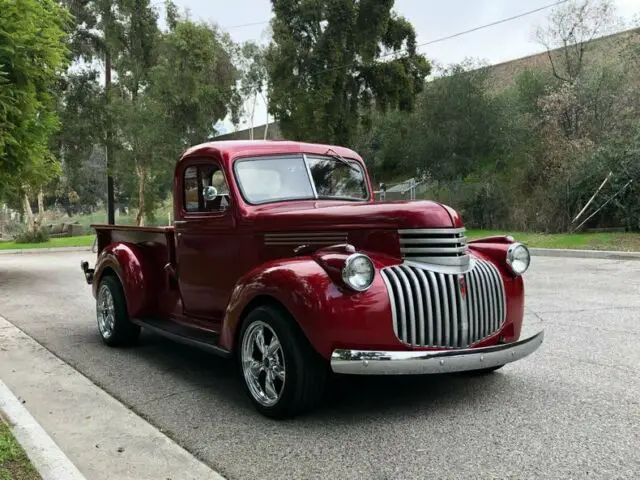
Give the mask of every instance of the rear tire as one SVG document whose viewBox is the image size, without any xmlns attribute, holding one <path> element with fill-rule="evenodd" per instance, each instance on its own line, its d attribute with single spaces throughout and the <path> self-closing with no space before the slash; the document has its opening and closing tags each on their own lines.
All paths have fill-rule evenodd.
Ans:
<svg viewBox="0 0 640 480">
<path fill-rule="evenodd" d="M 321 399 L 328 377 L 328 364 L 313 348 L 296 323 L 286 312 L 271 306 L 261 306 L 250 312 L 244 320 L 238 342 L 238 357 L 240 365 L 240 372 L 248 395 L 255 408 L 262 414 L 270 418 L 281 419 L 294 416 L 308 411 L 315 407 Z"/>
<path fill-rule="evenodd" d="M 121 285 L 118 279 L 112 276 L 106 276 L 101 280 L 96 298 L 96 309 L 98 328 L 102 341 L 107 345 L 112 347 L 129 346 L 136 344 L 140 334 L 140 327 L 131 322 L 128 313 L 124 293 Z"/>
</svg>

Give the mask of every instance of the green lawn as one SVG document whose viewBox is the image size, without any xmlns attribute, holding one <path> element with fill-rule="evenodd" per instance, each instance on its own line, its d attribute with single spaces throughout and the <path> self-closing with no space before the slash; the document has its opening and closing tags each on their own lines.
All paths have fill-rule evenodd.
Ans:
<svg viewBox="0 0 640 480">
<path fill-rule="evenodd" d="M 498 231 L 469 229 L 466 234 L 470 240 L 487 236 L 509 234 L 519 241 L 532 248 L 584 249 L 595 250 L 636 251 L 640 251 L 640 233 L 589 233 L 567 234 L 550 234 L 515 232 L 507 230 Z M 0 242 L 0 249 L 24 249 L 92 246 L 95 235 L 85 235 L 85 236 L 54 238 L 47 243 L 31 244 L 17 244 L 13 242 Z"/>
<path fill-rule="evenodd" d="M 71 247 L 77 247 L 92 246 L 95 236 L 96 235 L 84 235 L 82 236 L 53 238 L 48 242 L 44 243 L 24 244 L 17 244 L 14 242 L 0 242 L 0 250 L 13 249 L 25 249 L 48 248 Z"/>
<path fill-rule="evenodd" d="M 507 234 L 512 236 L 517 240 L 532 248 L 584 249 L 593 250 L 634 251 L 640 251 L 640 233 L 586 233 L 564 234 L 551 234 L 516 232 L 506 230 L 502 231 L 478 230 L 471 229 L 467 231 L 467 238 L 474 239 L 494 235 L 502 235 Z"/>
<path fill-rule="evenodd" d="M 41 477 L 31 463 L 27 456 L 14 437 L 10 429 L 3 419 L 0 417 L 0 480 L 39 480 Z"/>
</svg>

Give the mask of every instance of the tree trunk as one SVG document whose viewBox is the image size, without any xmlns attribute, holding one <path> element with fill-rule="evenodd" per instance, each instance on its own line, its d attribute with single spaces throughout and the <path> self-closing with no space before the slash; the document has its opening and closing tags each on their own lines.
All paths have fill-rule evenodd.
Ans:
<svg viewBox="0 0 640 480">
<path fill-rule="evenodd" d="M 29 197 L 25 190 L 23 198 L 23 208 L 24 212 L 27 217 L 27 221 L 29 230 L 32 231 L 36 231 L 36 220 L 31 207 Z"/>
<path fill-rule="evenodd" d="M 257 94 L 254 94 L 254 98 L 250 117 L 250 139 L 254 141 L 254 135 L 253 131 L 254 127 L 254 121 L 255 111 L 257 99 Z"/>
<path fill-rule="evenodd" d="M 138 185 L 139 207 L 138 212 L 136 218 L 136 224 L 139 226 L 144 226 L 144 219 L 145 197 L 145 192 L 144 192 L 146 176 L 146 172 L 144 168 L 136 165 L 136 173 L 138 177 Z"/>
<path fill-rule="evenodd" d="M 37 196 L 38 204 L 38 224 L 40 225 L 44 219 L 45 210 L 44 201 L 44 194 L 43 190 L 41 186 Z"/>
<path fill-rule="evenodd" d="M 264 135 L 263 140 L 267 140 L 268 129 L 269 125 L 269 116 L 268 105 L 267 100 L 264 94 L 261 91 L 261 95 L 265 104 L 266 110 L 267 108 L 265 126 L 264 131 Z"/>
<path fill-rule="evenodd" d="M 115 224 L 115 202 L 113 174 L 115 162 L 113 156 L 113 136 L 112 127 L 111 114 L 108 110 L 106 120 L 106 143 L 105 148 L 107 176 L 107 220 L 108 224 Z M 111 78 L 112 58 L 109 43 L 109 38 L 107 30 L 111 20 L 110 15 L 111 9 L 110 5 L 107 10 L 107 20 L 105 23 L 105 38 L 107 43 L 105 53 L 105 97 L 107 108 L 108 109 L 111 102 L 112 79 Z"/>
</svg>

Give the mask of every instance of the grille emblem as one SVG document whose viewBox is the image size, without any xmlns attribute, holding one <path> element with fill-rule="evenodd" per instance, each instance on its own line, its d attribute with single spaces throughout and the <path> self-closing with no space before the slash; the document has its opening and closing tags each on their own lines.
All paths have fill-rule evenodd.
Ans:
<svg viewBox="0 0 640 480">
<path fill-rule="evenodd" d="M 467 288 L 466 281 L 464 275 L 460 274 L 462 275 L 458 275 L 458 280 L 460 293 L 463 298 L 466 297 L 467 293 Z"/>
</svg>

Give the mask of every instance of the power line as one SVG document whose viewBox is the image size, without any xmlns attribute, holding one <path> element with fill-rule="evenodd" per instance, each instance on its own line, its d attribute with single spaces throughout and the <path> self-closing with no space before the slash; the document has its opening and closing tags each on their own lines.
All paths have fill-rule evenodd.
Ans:
<svg viewBox="0 0 640 480">
<path fill-rule="evenodd" d="M 265 21 L 250 23 L 235 25 L 224 27 L 223 28 L 227 30 L 248 27 L 253 26 L 262 25 L 270 23 L 270 20 L 266 21 Z"/>
<path fill-rule="evenodd" d="M 568 2 L 570 0 L 561 0 L 554 3 L 499 20 L 446 36 L 432 40 L 416 45 L 416 49 L 455 38 L 464 35 L 500 24 L 515 20 Z M 324 73 L 339 70 L 346 69 L 354 65 L 352 64 L 333 67 L 322 70 L 310 76 L 315 76 Z M 407 53 L 406 49 L 395 52 L 391 52 L 380 56 L 379 58 L 384 58 L 392 56 L 399 55 L 403 53 Z"/>
</svg>

